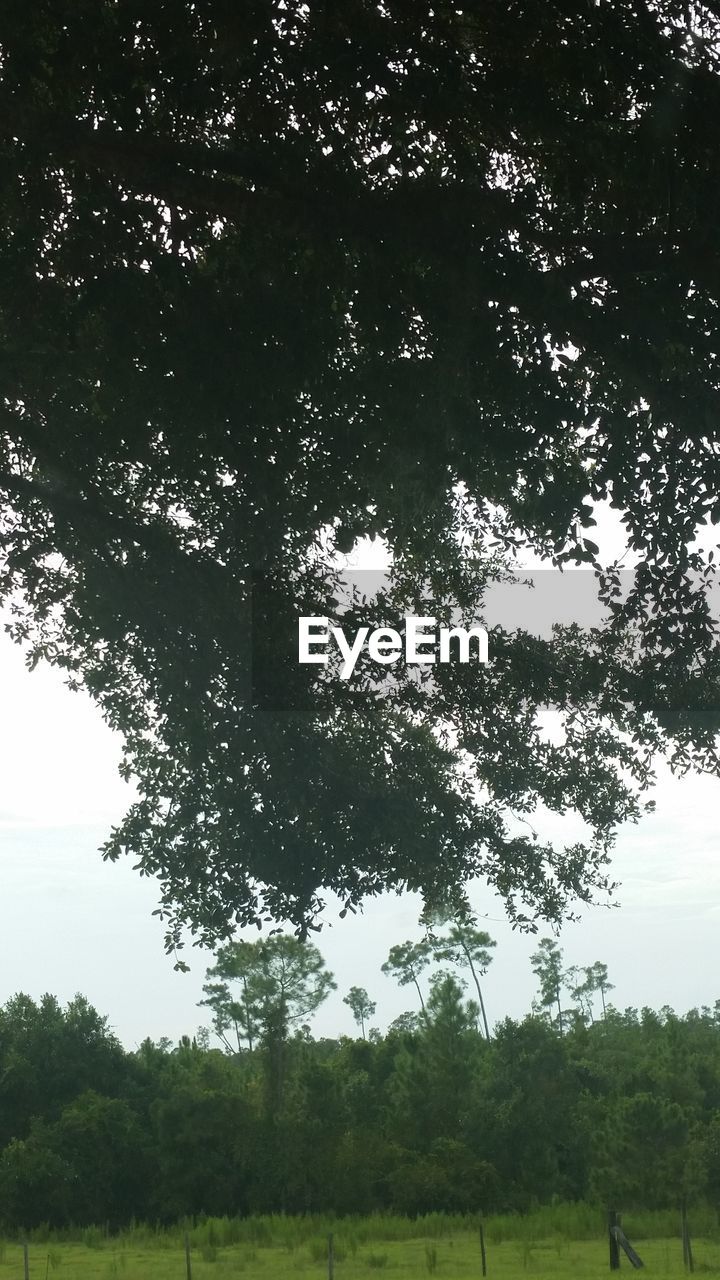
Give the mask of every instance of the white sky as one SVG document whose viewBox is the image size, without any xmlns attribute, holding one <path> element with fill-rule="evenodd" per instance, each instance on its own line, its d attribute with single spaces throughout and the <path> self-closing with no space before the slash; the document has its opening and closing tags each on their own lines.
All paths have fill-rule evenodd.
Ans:
<svg viewBox="0 0 720 1280">
<path fill-rule="evenodd" d="M 78 991 L 87 996 L 130 1048 L 147 1036 L 176 1038 L 209 1021 L 197 1003 L 210 956 L 188 947 L 189 975 L 175 973 L 163 949 L 163 925 L 150 915 L 157 904 L 157 885 L 134 872 L 129 862 L 105 865 L 96 851 L 114 823 L 121 819 L 133 792 L 117 775 L 120 747 L 88 697 L 68 691 L 60 673 L 44 666 L 28 674 L 21 650 L 0 632 L 0 1002 L 21 989 L 36 998 L 49 990 L 65 1001 Z M 585 909 L 579 923 L 566 926 L 561 938 L 568 964 L 607 962 L 618 1007 L 668 1004 L 680 1011 L 720 999 L 720 874 L 719 847 L 720 780 L 708 777 L 672 778 L 665 772 L 656 793 L 657 813 L 620 832 L 612 872 L 621 883 L 615 909 Z M 379 1005 L 374 1022 L 381 1027 L 414 1002 L 411 989 L 400 990 L 379 971 L 392 943 L 418 935 L 416 898 L 388 896 L 368 905 L 363 915 L 341 921 L 329 910 L 327 927 L 316 939 L 340 987 L 315 1019 L 315 1034 L 353 1034 L 353 1022 L 341 999 L 351 984 L 364 985 Z M 511 932 L 498 900 L 477 888 L 472 901 L 498 945 L 484 988 L 490 1022 L 527 1012 L 536 987 L 528 959 L 538 939 Z M 600 522 L 602 545 L 612 557 L 621 545 L 619 523 L 604 513 Z M 541 835 L 574 838 L 580 828 L 551 817 L 537 827 Z"/>
</svg>

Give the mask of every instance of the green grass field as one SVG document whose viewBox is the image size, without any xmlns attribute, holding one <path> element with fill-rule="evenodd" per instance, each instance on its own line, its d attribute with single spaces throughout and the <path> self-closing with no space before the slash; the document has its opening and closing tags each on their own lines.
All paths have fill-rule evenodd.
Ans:
<svg viewBox="0 0 720 1280">
<path fill-rule="evenodd" d="M 396 1280 L 469 1280 L 482 1275 L 479 1239 L 476 1219 L 434 1214 L 416 1221 L 382 1216 L 331 1221 L 317 1217 L 287 1218 L 212 1219 L 164 1231 L 141 1226 L 108 1238 L 97 1229 L 59 1234 L 42 1230 L 29 1237 L 30 1280 L 97 1280 L 120 1276 L 124 1280 L 186 1279 L 184 1232 L 190 1237 L 193 1280 L 243 1275 L 249 1280 L 327 1280 L 327 1232 L 333 1231 L 335 1254 L 335 1280 L 378 1280 L 387 1272 Z M 602 1213 L 584 1206 L 561 1206 L 525 1216 L 488 1218 L 485 1227 L 489 1279 L 518 1280 L 525 1277 L 594 1280 L 609 1274 L 607 1243 L 603 1233 Z M 676 1214 L 648 1214 L 624 1217 L 625 1231 L 642 1257 L 647 1276 L 680 1277 L 685 1275 Z M 696 1274 L 720 1273 L 720 1234 L 714 1214 L 698 1212 L 696 1227 L 707 1231 L 693 1237 Z M 23 1251 L 19 1242 L 0 1243 L 0 1280 L 23 1277 Z M 633 1270 L 623 1257 L 621 1268 L 627 1274 Z"/>
</svg>

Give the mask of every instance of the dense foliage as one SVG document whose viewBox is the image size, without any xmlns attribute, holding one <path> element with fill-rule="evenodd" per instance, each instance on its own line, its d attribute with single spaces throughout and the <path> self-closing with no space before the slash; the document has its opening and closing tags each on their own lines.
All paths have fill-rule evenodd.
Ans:
<svg viewBox="0 0 720 1280">
<path fill-rule="evenodd" d="M 251 1051 L 210 1048 L 204 1036 L 173 1045 L 148 1041 L 132 1052 L 123 1051 L 103 1020 L 79 997 L 63 1010 L 50 995 L 38 1003 L 18 995 L 0 1010 L 0 1216 L 6 1228 L 93 1223 L 115 1227 L 137 1219 L 171 1221 L 188 1214 L 231 1215 L 282 1211 L 342 1213 L 521 1210 L 559 1198 L 651 1208 L 677 1207 L 683 1199 L 720 1204 L 720 1007 L 687 1013 L 607 1009 L 594 1020 L 576 1004 L 565 1009 L 562 1034 L 549 1005 L 518 1022 L 507 1019 L 496 1027 L 490 1042 L 456 978 L 440 969 L 427 991 L 425 1014 L 402 1016 L 383 1036 L 372 1030 L 368 1039 L 313 1039 L 306 1029 L 287 1031 L 281 1092 L 271 1022 Z"/>
<path fill-rule="evenodd" d="M 657 747 L 715 768 L 718 656 L 688 547 L 699 524 L 717 511 L 719 250 L 714 222 L 720 174 L 714 127 L 720 99 L 714 7 L 677 0 L 620 0 L 577 6 L 539 0 L 477 6 L 370 0 L 332 5 L 315 0 L 105 2 L 7 0 L 0 15 L 0 395 L 1 594 L 16 603 L 14 635 L 84 684 L 122 735 L 141 797 L 105 849 L 160 877 L 173 942 L 183 920 L 212 941 L 268 914 L 307 929 L 332 889 L 348 907 L 388 886 L 422 888 L 432 897 L 485 873 L 517 916 L 561 917 L 569 901 L 601 887 L 614 823 L 640 811 L 636 793 Z M 270 639 L 300 613 L 336 614 L 326 561 L 364 535 L 382 537 L 392 552 L 401 595 L 383 606 L 389 616 L 429 591 L 438 612 L 456 602 L 475 610 L 500 555 L 523 543 L 561 563 L 592 563 L 592 502 L 610 498 L 643 562 L 635 596 L 611 633 L 560 632 L 552 645 L 518 634 L 493 637 L 494 665 L 380 698 L 330 682 L 303 701 L 297 671 Z M 509 819 L 539 804 L 578 811 L 588 822 L 588 841 L 567 850 L 541 845 Z M 249 700 L 250 607 L 254 604 L 255 679 L 273 694 L 269 708 Z M 564 714 L 563 740 L 548 743 L 537 716 L 549 704 Z"/>
</svg>

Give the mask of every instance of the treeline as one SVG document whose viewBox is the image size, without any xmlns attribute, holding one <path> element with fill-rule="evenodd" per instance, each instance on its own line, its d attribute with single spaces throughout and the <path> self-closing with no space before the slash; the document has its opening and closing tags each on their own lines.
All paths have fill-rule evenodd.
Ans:
<svg viewBox="0 0 720 1280">
<path fill-rule="evenodd" d="M 170 1221 L 191 1213 L 337 1212 L 523 1211 L 556 1198 L 658 1208 L 677 1205 L 682 1198 L 720 1203 L 720 1004 L 678 1017 L 670 1009 L 619 1012 L 609 1005 L 595 1018 L 591 1004 L 565 1009 L 544 969 L 537 1009 L 522 1021 L 504 1020 L 487 1037 L 477 1001 L 468 1000 L 459 975 L 440 968 L 423 995 L 419 1014 L 401 1017 L 384 1035 L 313 1039 L 301 1018 L 333 985 L 315 948 L 292 939 L 271 940 L 220 953 L 206 992 L 228 1045 L 214 1048 L 204 1036 L 125 1051 L 101 1016 L 80 996 L 63 1009 L 53 997 L 14 996 L 0 1011 L 0 1217 L 5 1228 L 94 1223 L 118 1227 L 134 1219 Z M 535 964 L 547 958 L 550 945 L 538 949 Z M 239 1043 L 228 1040 L 228 1017 Z"/>
</svg>

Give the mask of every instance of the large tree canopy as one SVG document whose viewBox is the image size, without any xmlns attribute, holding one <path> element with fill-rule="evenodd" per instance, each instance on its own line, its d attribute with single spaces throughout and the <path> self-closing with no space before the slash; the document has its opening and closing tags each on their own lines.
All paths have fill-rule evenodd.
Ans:
<svg viewBox="0 0 720 1280">
<path fill-rule="evenodd" d="M 105 848 L 160 876 L 171 941 L 184 921 L 207 940 L 269 915 L 308 927 L 331 889 L 350 907 L 386 887 L 412 886 L 438 898 L 481 872 L 500 890 L 517 919 L 559 918 L 570 900 L 599 888 L 614 824 L 637 813 L 652 751 L 667 746 L 679 763 L 714 767 L 718 659 L 689 544 L 699 523 L 715 511 L 720 460 L 717 324 L 720 264 L 714 218 L 720 192 L 718 40 L 714 7 L 663 0 L 606 0 L 580 6 L 549 0 L 458 7 L 396 0 L 139 3 L 135 0 L 6 2 L 0 20 L 0 209 L 2 592 L 14 603 L 14 635 L 84 684 L 120 733 L 141 795 Z M 263 573 L 263 625 L 302 612 L 333 613 L 323 561 L 364 534 L 386 539 L 403 587 L 476 606 L 496 553 L 524 543 L 560 562 L 592 562 L 592 503 L 608 498 L 622 511 L 641 566 L 634 593 L 605 632 L 559 631 L 552 644 L 497 632 L 490 668 L 453 670 L 423 692 L 400 682 L 390 695 L 327 684 L 303 705 L 254 705 L 246 696 L 251 575 Z M 580 812 L 592 830 L 586 844 L 553 850 L 511 824 L 539 803 Z M 562 745 L 543 737 L 537 712 L 552 704 L 565 714 Z"/>
</svg>

